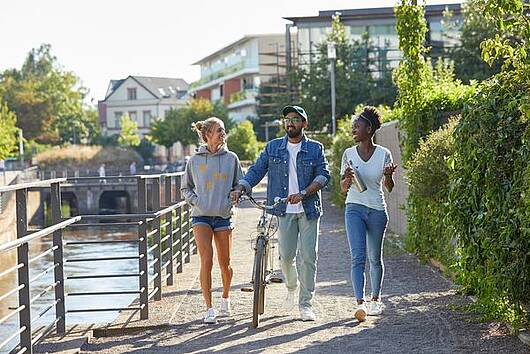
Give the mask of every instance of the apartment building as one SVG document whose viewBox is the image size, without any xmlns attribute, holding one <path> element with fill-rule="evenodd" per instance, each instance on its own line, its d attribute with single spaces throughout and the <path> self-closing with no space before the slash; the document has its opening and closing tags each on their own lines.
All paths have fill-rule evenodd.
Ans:
<svg viewBox="0 0 530 354">
<path fill-rule="evenodd" d="M 288 62 L 295 65 L 310 65 L 317 54 L 317 46 L 324 41 L 331 30 L 331 23 L 333 14 L 340 13 L 341 22 L 346 26 L 346 35 L 353 40 L 361 40 L 367 35 L 368 41 L 376 50 L 368 55 L 372 61 L 383 60 L 392 68 L 397 66 L 402 56 L 399 46 L 399 41 L 396 29 L 396 21 L 393 7 L 384 7 L 380 8 L 352 9 L 318 11 L 318 16 L 290 17 L 283 18 L 292 22 L 286 28 L 286 37 L 291 49 L 287 53 Z M 431 54 L 435 56 L 443 55 L 445 48 L 454 46 L 459 43 L 458 28 L 462 18 L 461 9 L 461 4 L 442 4 L 440 5 L 427 5 L 425 9 L 425 16 L 428 26 L 427 45 L 432 48 Z"/>
<path fill-rule="evenodd" d="M 258 35 L 247 35 L 199 60 L 192 65 L 200 65 L 200 80 L 191 84 L 190 95 L 199 98 L 204 98 L 214 102 L 220 100 L 227 106 L 230 119 L 237 121 L 256 117 L 257 113 L 256 109 L 257 105 L 256 98 L 260 85 L 268 81 L 273 77 L 285 74 L 285 65 L 278 65 L 280 53 L 285 51 L 285 36 L 281 34 L 262 34 Z"/>
</svg>

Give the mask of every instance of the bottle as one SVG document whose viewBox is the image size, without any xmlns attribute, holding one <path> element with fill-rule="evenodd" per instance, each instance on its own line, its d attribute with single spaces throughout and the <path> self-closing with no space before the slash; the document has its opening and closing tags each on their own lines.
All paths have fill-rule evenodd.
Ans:
<svg viewBox="0 0 530 354">
<path fill-rule="evenodd" d="M 361 193 L 367 190 L 367 188 L 361 177 L 359 172 L 355 166 L 354 168 L 352 161 L 348 161 L 349 166 L 352 170 L 354 177 L 352 185 L 357 189 L 357 191 Z"/>
</svg>

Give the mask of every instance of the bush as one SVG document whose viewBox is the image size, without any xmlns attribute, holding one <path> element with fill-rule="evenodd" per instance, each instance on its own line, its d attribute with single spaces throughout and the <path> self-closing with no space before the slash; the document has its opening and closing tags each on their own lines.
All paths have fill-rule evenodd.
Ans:
<svg viewBox="0 0 530 354">
<path fill-rule="evenodd" d="M 137 164 L 141 164 L 142 158 L 134 151 L 130 149 L 111 147 L 93 146 L 71 145 L 67 147 L 53 149 L 37 154 L 34 158 L 41 168 L 56 169 L 64 170 L 65 168 L 76 169 L 80 168 L 97 169 L 102 163 L 106 164 L 107 168 L 124 169 L 128 169 L 131 162 L 135 161 Z"/>
<path fill-rule="evenodd" d="M 422 101 L 415 110 L 409 110 L 404 107 L 400 107 L 403 111 L 400 126 L 403 127 L 406 134 L 406 139 L 403 145 L 403 158 L 405 162 L 410 158 L 418 147 L 420 140 L 447 122 L 450 116 L 457 115 L 468 101 L 477 88 L 473 85 L 464 85 L 459 80 L 454 80 L 454 76 L 450 67 L 444 67 L 440 61 L 434 74 L 434 80 L 431 85 L 430 89 L 423 92 Z"/>
<path fill-rule="evenodd" d="M 450 166 L 453 162 L 454 146 L 453 134 L 457 121 L 453 118 L 450 122 L 421 141 L 419 147 L 407 164 L 407 171 L 409 190 L 410 194 L 407 205 L 408 233 L 406 241 L 406 246 L 408 250 L 417 254 L 423 259 L 434 258 L 449 266 L 454 263 L 456 246 L 452 234 L 443 222 L 448 209 L 449 178 L 451 173 Z"/>
<path fill-rule="evenodd" d="M 238 156 L 240 160 L 249 160 L 253 161 L 256 159 L 259 152 L 259 147 L 252 123 L 248 120 L 244 120 L 231 129 L 228 136 L 227 143 L 230 150 L 234 152 Z"/>
<path fill-rule="evenodd" d="M 530 75 L 528 70 L 501 73 L 481 85 L 469 105 L 463 111 L 461 120 L 455 131 L 455 158 L 454 171 L 451 176 L 448 223 L 459 241 L 461 257 L 459 264 L 461 274 L 459 279 L 468 290 L 476 294 L 480 305 L 492 316 L 509 321 L 518 326 L 530 324 L 530 253 L 529 200 L 530 187 L 528 162 L 530 158 L 530 94 Z"/>
<path fill-rule="evenodd" d="M 353 143 L 351 131 L 351 116 L 347 115 L 337 121 L 337 133 L 333 141 L 331 149 L 331 153 L 329 156 L 329 161 L 331 177 L 330 183 L 331 193 L 331 198 L 334 204 L 342 208 L 344 206 L 346 195 L 340 191 L 340 172 L 342 156 L 344 152 L 347 148 L 351 147 Z"/>
</svg>

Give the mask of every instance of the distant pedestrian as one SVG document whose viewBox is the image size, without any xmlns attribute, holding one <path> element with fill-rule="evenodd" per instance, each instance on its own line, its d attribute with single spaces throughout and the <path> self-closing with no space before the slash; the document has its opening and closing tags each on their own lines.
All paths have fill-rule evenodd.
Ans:
<svg viewBox="0 0 530 354">
<path fill-rule="evenodd" d="M 212 239 L 216 243 L 217 257 L 221 271 L 223 290 L 220 306 L 221 314 L 230 315 L 230 302 L 229 293 L 233 273 L 230 263 L 233 224 L 231 216 L 233 207 L 230 197 L 230 191 L 243 176 L 238 156 L 226 148 L 226 134 L 223 121 L 213 116 L 203 121 L 199 121 L 193 124 L 193 129 L 199 136 L 202 143 L 198 148 L 196 153 L 188 160 L 182 182 L 181 190 L 185 199 L 192 207 L 192 226 L 201 262 L 200 275 L 201 287 L 207 310 L 203 320 L 206 323 L 217 323 L 217 312 L 214 308 L 211 295 L 212 283 L 211 273 L 213 264 L 213 254 Z"/>
<path fill-rule="evenodd" d="M 105 163 L 101 164 L 98 170 L 99 176 L 100 177 L 105 177 L 105 164 L 103 164 Z"/>
<path fill-rule="evenodd" d="M 136 167 L 136 162 L 134 161 L 132 162 L 131 163 L 129 167 L 130 171 L 130 175 L 136 175 L 137 172 Z"/>
<path fill-rule="evenodd" d="M 356 145 L 345 150 L 343 154 L 341 166 L 341 192 L 347 192 L 345 215 L 346 231 L 351 253 L 351 273 L 352 283 L 357 305 L 354 315 L 359 321 L 364 321 L 367 315 L 381 315 L 384 306 L 380 299 L 381 288 L 384 274 L 384 268 L 382 256 L 383 240 L 388 220 L 382 185 L 391 193 L 394 186 L 393 174 L 397 166 L 393 162 L 391 152 L 384 147 L 373 143 L 373 137 L 376 131 L 381 125 L 380 114 L 375 107 L 367 106 L 352 122 L 352 135 Z M 369 259 L 371 287 L 371 301 L 365 305 L 365 264 L 367 254 Z"/>
</svg>

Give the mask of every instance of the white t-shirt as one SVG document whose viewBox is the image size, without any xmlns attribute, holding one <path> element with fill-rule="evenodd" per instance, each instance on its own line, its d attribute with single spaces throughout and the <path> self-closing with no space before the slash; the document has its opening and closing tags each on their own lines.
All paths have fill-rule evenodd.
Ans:
<svg viewBox="0 0 530 354">
<path fill-rule="evenodd" d="M 296 194 L 300 192 L 297 176 L 297 172 L 296 165 L 297 155 L 301 149 L 301 142 L 296 144 L 288 142 L 287 145 L 287 149 L 289 153 L 289 170 L 288 174 L 289 178 L 289 195 Z M 286 213 L 300 213 L 304 212 L 303 207 L 301 202 L 297 204 L 287 204 Z"/>
<path fill-rule="evenodd" d="M 385 166 L 393 162 L 391 152 L 386 148 L 376 144 L 374 152 L 368 161 L 362 160 L 357 151 L 357 146 L 350 147 L 344 151 L 341 164 L 341 177 L 347 166 L 347 161 L 351 161 L 352 167 L 356 169 L 368 189 L 363 192 L 359 192 L 352 183 L 347 195 L 346 203 L 354 203 L 363 205 L 376 210 L 386 210 L 386 205 L 382 188 L 383 174 Z"/>
</svg>

